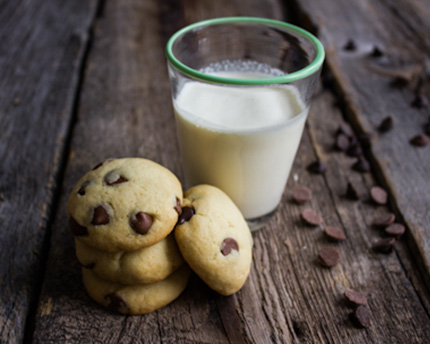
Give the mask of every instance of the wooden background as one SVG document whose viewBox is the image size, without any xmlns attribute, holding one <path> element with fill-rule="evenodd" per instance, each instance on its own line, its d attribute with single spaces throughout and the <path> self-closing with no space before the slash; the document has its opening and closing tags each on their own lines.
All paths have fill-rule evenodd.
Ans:
<svg viewBox="0 0 430 344">
<path fill-rule="evenodd" d="M 424 103 L 430 101 L 430 3 L 426 0 L 373 1 L 317 0 L 286 1 L 274 0 L 167 0 L 1 1 L 0 6 L 0 229 L 0 343 L 413 343 L 427 343 L 430 332 L 430 277 L 430 166 L 429 147 L 415 148 L 407 142 L 430 121 L 430 106 L 411 107 L 417 93 L 422 93 Z M 255 245 L 252 272 L 244 288 L 232 297 L 222 297 L 209 289 L 194 275 L 184 294 L 169 306 L 144 316 L 124 316 L 113 314 L 96 305 L 84 292 L 65 213 L 65 200 L 76 180 L 97 162 L 109 157 L 141 156 L 159 162 L 182 178 L 163 47 L 170 35 L 183 26 L 207 18 L 236 15 L 268 17 L 295 23 L 317 34 L 326 48 L 327 57 L 321 85 L 315 94 L 307 127 L 279 210 L 272 222 L 254 235 Z M 291 203 L 290 190 L 296 185 L 306 185 L 314 191 L 311 206 L 323 215 L 325 225 L 337 225 L 345 230 L 348 241 L 336 245 L 327 243 L 320 229 L 305 228 L 298 217 L 303 207 Z M 341 122 L 351 123 L 358 138 L 366 133 L 371 139 L 364 152 L 372 165 L 371 173 L 361 174 L 350 169 L 356 160 L 332 149 L 334 133 Z M 370 226 L 376 217 L 392 210 L 407 227 L 407 232 L 390 255 L 375 254 L 369 249 L 382 234 Z M 366 293 L 373 322 L 369 329 L 356 329 L 348 318 L 351 308 L 344 302 L 342 294 L 348 287 Z M 314 262 L 319 248 L 328 245 L 339 247 L 342 261 L 333 269 L 322 269 Z M 379 184 L 389 190 L 390 200 L 388 207 L 373 205 L 368 199 L 369 189 Z M 355 203 L 344 198 L 347 181 L 354 182 L 363 198 Z M 328 166 L 325 175 L 310 175 L 305 167 L 318 158 Z M 382 135 L 378 133 L 377 126 L 387 115 L 394 119 L 394 130 Z M 396 76 L 410 80 L 403 88 L 394 88 L 391 83 Z M 344 50 L 349 40 L 354 40 L 355 50 Z M 376 46 L 383 56 L 371 56 Z"/>
</svg>

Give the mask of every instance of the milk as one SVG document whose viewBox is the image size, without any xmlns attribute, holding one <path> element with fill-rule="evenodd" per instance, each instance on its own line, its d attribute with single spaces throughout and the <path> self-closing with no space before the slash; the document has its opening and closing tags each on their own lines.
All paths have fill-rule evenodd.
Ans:
<svg viewBox="0 0 430 344">
<path fill-rule="evenodd" d="M 194 185 L 205 183 L 217 186 L 229 195 L 242 212 L 246 219 L 254 219 L 266 215 L 276 209 L 280 201 L 301 137 L 308 111 L 301 100 L 297 89 L 292 86 L 259 86 L 255 87 L 227 86 L 190 81 L 183 85 L 174 101 L 174 107 L 183 166 L 185 174 L 187 187 Z M 234 78 L 259 78 L 267 76 L 259 73 L 226 71 L 212 74 Z"/>
</svg>

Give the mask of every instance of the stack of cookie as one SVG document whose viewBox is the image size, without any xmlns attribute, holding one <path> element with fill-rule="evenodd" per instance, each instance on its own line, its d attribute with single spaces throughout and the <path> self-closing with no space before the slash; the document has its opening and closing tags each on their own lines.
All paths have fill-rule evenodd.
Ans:
<svg viewBox="0 0 430 344">
<path fill-rule="evenodd" d="M 166 305 L 178 297 L 185 288 L 190 274 L 190 267 L 213 289 L 223 295 L 233 294 L 243 286 L 249 274 L 252 257 L 252 236 L 242 214 L 226 194 L 214 187 L 207 185 L 200 185 L 187 190 L 183 199 L 181 183 L 169 170 L 149 160 L 137 158 L 128 158 L 104 161 L 78 181 L 71 193 L 67 205 L 70 229 L 75 238 L 77 257 L 83 267 L 83 281 L 88 293 L 95 301 L 111 310 L 126 314 L 145 314 Z"/>
<path fill-rule="evenodd" d="M 90 296 L 97 302 L 111 310 L 127 314 L 141 314 L 150 312 L 167 304 L 177 298 L 185 288 L 190 274 L 178 249 L 173 235 L 169 235 L 174 228 L 181 210 L 182 188 L 177 178 L 167 169 L 149 160 L 128 158 L 124 159 L 108 160 L 97 166 L 80 179 L 72 191 L 67 204 L 70 228 L 75 238 L 77 258 L 83 266 L 83 282 Z"/>
</svg>

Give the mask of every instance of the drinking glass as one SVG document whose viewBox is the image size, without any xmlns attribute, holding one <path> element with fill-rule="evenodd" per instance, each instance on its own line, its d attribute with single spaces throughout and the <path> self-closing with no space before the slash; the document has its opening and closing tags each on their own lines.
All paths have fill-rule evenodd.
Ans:
<svg viewBox="0 0 430 344">
<path fill-rule="evenodd" d="M 242 212 L 252 231 L 265 225 L 278 207 L 299 145 L 309 108 L 312 94 L 316 86 L 324 58 L 324 49 L 319 40 L 310 33 L 296 26 L 276 20 L 250 17 L 230 17 L 207 20 L 193 24 L 180 30 L 171 37 L 167 44 L 166 50 L 176 124 L 186 188 L 199 184 L 210 184 L 218 187 L 228 194 Z"/>
</svg>

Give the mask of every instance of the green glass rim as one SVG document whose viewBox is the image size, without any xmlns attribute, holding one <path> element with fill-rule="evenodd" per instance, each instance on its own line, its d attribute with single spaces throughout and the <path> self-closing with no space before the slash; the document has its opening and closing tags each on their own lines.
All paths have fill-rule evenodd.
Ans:
<svg viewBox="0 0 430 344">
<path fill-rule="evenodd" d="M 288 83 L 303 79 L 317 72 L 322 65 L 325 57 L 325 53 L 322 43 L 312 34 L 301 28 L 291 24 L 276 20 L 254 17 L 224 17 L 206 20 L 194 23 L 181 29 L 171 36 L 166 46 L 166 56 L 171 65 L 184 74 L 198 80 L 213 83 L 235 85 L 270 85 Z M 307 39 L 316 48 L 316 54 L 314 59 L 310 64 L 303 68 L 292 73 L 286 74 L 281 76 L 255 79 L 244 79 L 223 77 L 206 74 L 187 66 L 178 60 L 173 53 L 172 49 L 176 40 L 187 33 L 195 29 L 214 25 L 225 24 L 227 23 L 245 23 L 260 24 L 289 30 Z"/>
</svg>

